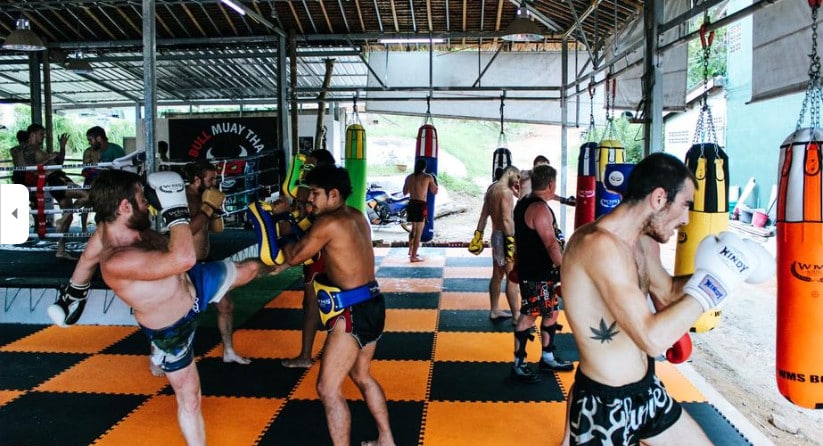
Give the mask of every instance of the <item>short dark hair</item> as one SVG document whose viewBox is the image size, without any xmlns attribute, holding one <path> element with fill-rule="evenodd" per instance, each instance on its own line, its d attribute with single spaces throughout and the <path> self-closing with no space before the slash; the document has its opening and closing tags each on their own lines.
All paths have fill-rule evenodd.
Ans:
<svg viewBox="0 0 823 446">
<path fill-rule="evenodd" d="M 183 168 L 186 180 L 190 183 L 194 181 L 195 178 L 203 179 L 208 171 L 217 171 L 217 168 L 206 159 L 200 159 L 187 163 Z"/>
<path fill-rule="evenodd" d="M 419 174 L 425 172 L 427 165 L 427 163 L 425 159 L 421 157 L 418 157 L 415 162 L 414 171 L 415 174 Z"/>
<path fill-rule="evenodd" d="M 312 151 L 308 153 L 307 158 L 310 157 L 314 158 L 316 161 L 316 166 L 325 166 L 323 165 L 331 166 L 335 165 L 336 162 L 334 157 L 331 152 L 326 149 L 318 149 Z"/>
<path fill-rule="evenodd" d="M 548 158 L 542 155 L 538 155 L 534 158 L 533 162 L 533 166 L 535 166 L 539 163 L 544 163 L 548 165 L 550 162 Z"/>
<path fill-rule="evenodd" d="M 308 172 L 305 179 L 306 185 L 319 187 L 323 189 L 328 193 L 331 189 L 337 189 L 343 199 L 347 199 L 352 194 L 352 186 L 349 173 L 344 167 L 330 166 L 318 166 Z"/>
<path fill-rule="evenodd" d="M 87 130 L 86 135 L 87 139 L 89 137 L 95 138 L 93 137 L 100 137 L 107 140 L 107 136 L 105 131 L 102 127 L 98 126 L 93 126 Z"/>
<path fill-rule="evenodd" d="M 39 132 L 37 131 L 45 130 L 44 126 L 38 123 L 32 123 L 27 127 L 26 132 L 29 135 L 34 132 Z"/>
<path fill-rule="evenodd" d="M 551 182 L 555 181 L 557 172 L 553 167 L 549 165 L 541 164 L 533 168 L 531 172 L 531 176 L 532 190 L 535 191 L 543 190 L 547 188 Z"/>
<path fill-rule="evenodd" d="M 694 175 L 682 161 L 672 155 L 661 152 L 656 152 L 641 160 L 634 168 L 629 177 L 625 194 L 622 201 L 628 203 L 635 203 L 642 200 L 657 188 L 663 188 L 667 195 L 667 204 L 672 203 L 680 190 L 684 187 L 688 179 L 697 188 L 697 182 Z"/>
<path fill-rule="evenodd" d="M 140 176 L 134 173 L 122 170 L 111 170 L 105 169 L 95 179 L 92 184 L 89 194 L 89 198 L 95 213 L 95 222 L 100 223 L 101 221 L 112 222 L 116 219 L 119 205 L 123 199 L 127 199 L 133 206 L 137 206 L 135 195 L 139 188 L 143 180 Z"/>
<path fill-rule="evenodd" d="M 29 137 L 29 133 L 27 131 L 23 130 L 19 130 L 16 134 L 16 138 L 19 144 L 23 144 L 27 141 Z"/>
</svg>

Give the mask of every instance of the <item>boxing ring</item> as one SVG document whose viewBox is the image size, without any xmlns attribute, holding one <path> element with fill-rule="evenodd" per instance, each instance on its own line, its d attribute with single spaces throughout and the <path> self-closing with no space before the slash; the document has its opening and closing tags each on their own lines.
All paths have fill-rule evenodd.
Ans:
<svg viewBox="0 0 823 446">
<path fill-rule="evenodd" d="M 3 304 L 0 314 L 0 323 L 18 323 L 49 324 L 45 308 L 55 300 L 58 287 L 68 281 L 77 262 L 55 257 L 58 241 L 66 239 L 66 250 L 79 257 L 93 232 L 83 232 L 76 219 L 68 232 L 56 232 L 52 220 L 63 214 L 89 214 L 94 211 L 89 207 L 59 208 L 51 195 L 52 191 L 85 190 L 89 188 L 80 185 L 52 186 L 45 185 L 45 177 L 53 170 L 63 170 L 70 178 L 80 176 L 83 169 L 119 169 L 141 174 L 145 173 L 145 152 L 136 152 L 112 162 L 92 164 L 71 164 L 24 167 L 0 167 L 0 182 L 11 177 L 11 172 L 23 171 L 35 178 L 35 185 L 27 185 L 30 192 L 30 229 L 28 241 L 17 245 L 0 245 L 0 294 Z M 276 159 L 272 153 L 264 153 L 240 159 L 211 160 L 218 169 L 218 186 L 225 192 L 224 214 L 226 229 L 223 233 L 210 233 L 211 258 L 239 260 L 258 255 L 254 232 L 245 230 L 247 225 L 245 210 L 248 203 L 265 198 L 278 183 L 258 180 L 262 176 L 276 175 L 277 163 L 263 169 L 258 168 L 264 159 L 270 157 Z M 105 325 L 135 325 L 134 319 L 129 308 L 105 285 L 98 271 L 92 279 L 88 302 L 81 323 Z M 181 170 L 185 162 L 160 163 L 161 170 Z"/>
</svg>

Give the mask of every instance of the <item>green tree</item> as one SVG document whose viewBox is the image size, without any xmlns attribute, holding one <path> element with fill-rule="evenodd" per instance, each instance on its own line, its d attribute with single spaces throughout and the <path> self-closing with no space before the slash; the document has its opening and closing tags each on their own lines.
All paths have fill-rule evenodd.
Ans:
<svg viewBox="0 0 823 446">
<path fill-rule="evenodd" d="M 727 32 L 726 28 L 722 27 L 714 31 L 714 37 L 710 45 L 708 45 L 709 36 L 707 32 L 705 38 L 709 51 L 707 69 L 707 74 L 709 78 L 716 76 L 725 76 L 727 73 L 727 44 L 726 40 Z M 704 62 L 705 54 L 701 38 L 697 38 L 688 42 L 687 90 L 691 90 L 702 84 L 704 80 Z M 698 31 L 706 18 L 704 17 L 690 23 L 690 31 Z M 713 23 L 714 18 L 710 19 Z"/>
<path fill-rule="evenodd" d="M 635 124 L 631 123 L 626 119 L 621 117 L 613 120 L 610 127 L 608 124 L 604 127 L 595 129 L 592 140 L 598 142 L 608 139 L 619 141 L 625 150 L 625 161 L 628 163 L 638 163 L 643 157 L 643 128 L 641 124 Z"/>
</svg>

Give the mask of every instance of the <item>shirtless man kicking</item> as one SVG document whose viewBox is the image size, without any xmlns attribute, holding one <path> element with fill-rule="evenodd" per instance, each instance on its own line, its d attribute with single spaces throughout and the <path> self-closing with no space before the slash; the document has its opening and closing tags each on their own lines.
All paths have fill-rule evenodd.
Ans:
<svg viewBox="0 0 823 446">
<path fill-rule="evenodd" d="M 232 288 L 243 285 L 270 270 L 256 259 L 239 263 L 227 261 L 197 263 L 192 233 L 189 227 L 190 217 L 183 179 L 175 172 L 159 172 L 148 175 L 148 184 L 152 191 L 144 191 L 140 176 L 126 171 L 110 170 L 101 173 L 90 190 L 90 199 L 93 204 L 97 228 L 83 254 L 86 265 L 100 265 L 103 281 L 132 309 L 136 320 L 152 344 L 154 361 L 164 372 L 175 393 L 178 407 L 177 416 L 182 433 L 188 445 L 203 445 L 206 441 L 204 421 L 202 416 L 200 380 L 194 361 L 193 344 L 198 313 L 210 303 L 217 302 Z M 148 205 L 151 200 L 170 230 L 170 239 L 150 229 Z M 82 282 L 82 277 L 90 277 L 94 270 L 75 270 L 70 286 L 77 295 L 88 289 L 88 282 Z"/>
<path fill-rule="evenodd" d="M 698 246 L 695 257 L 695 273 L 690 277 L 672 277 L 661 264 L 659 244 L 667 242 L 679 226 L 686 224 L 696 185 L 695 177 L 680 160 L 668 154 L 655 153 L 642 160 L 631 173 L 622 203 L 611 213 L 577 230 L 570 239 L 561 266 L 565 311 L 580 353 L 580 361 L 569 397 L 570 444 L 615 444 L 684 445 L 711 444 L 700 427 L 669 394 L 656 376 L 653 359 L 675 343 L 702 313 L 721 304 L 741 281 L 755 282 L 768 279 L 775 271 L 774 259 L 754 241 L 741 239 L 729 232 L 707 236 Z M 656 311 L 650 310 L 649 298 Z"/>
<path fill-rule="evenodd" d="M 518 196 L 520 170 L 513 166 L 508 166 L 502 173 L 499 179 L 490 185 L 485 194 L 483 205 L 474 236 L 469 245 L 469 251 L 478 256 L 483 250 L 483 235 L 488 217 L 492 219 L 492 233 L 490 242 L 493 252 L 493 265 L 492 276 L 489 282 L 490 309 L 489 318 L 494 321 L 511 318 L 513 314 L 517 314 L 520 305 L 518 287 L 514 285 L 506 287 L 506 296 L 511 313 L 501 310 L 499 306 L 500 291 L 502 282 L 512 270 L 514 263 L 515 246 L 513 210 L 515 200 Z"/>
<path fill-rule="evenodd" d="M 317 292 L 321 321 L 328 331 L 321 361 L 317 389 L 324 406 L 328 428 L 334 445 L 350 445 L 351 414 L 343 393 L 343 383 L 348 376 L 358 387 L 377 425 L 378 440 L 361 443 L 365 445 L 389 446 L 394 445 L 384 391 L 369 370 L 378 339 L 382 336 L 385 322 L 385 300 L 375 279 L 375 263 L 369 224 L 363 214 L 345 203 L 352 190 L 348 172 L 343 168 L 332 166 L 318 166 L 309 172 L 305 180 L 310 189 L 309 201 L 318 217 L 308 232 L 297 242 L 281 248 L 285 255 L 285 263 L 275 268 L 276 272 L 298 265 L 320 252 L 326 263 L 326 275 L 315 278 L 314 285 Z M 275 240 L 269 245 L 278 245 Z"/>
<path fill-rule="evenodd" d="M 417 255 L 421 240 L 422 234 L 424 226 L 428 217 L 428 208 L 427 203 L 428 193 L 437 194 L 438 188 L 437 179 L 433 175 L 426 173 L 426 160 L 422 158 L 418 158 L 415 163 L 414 172 L 406 177 L 402 193 L 410 195 L 410 200 L 407 209 L 407 213 L 408 221 L 412 223 L 412 230 L 410 236 L 410 251 L 409 249 L 410 262 L 421 262 L 425 260 Z"/>
</svg>

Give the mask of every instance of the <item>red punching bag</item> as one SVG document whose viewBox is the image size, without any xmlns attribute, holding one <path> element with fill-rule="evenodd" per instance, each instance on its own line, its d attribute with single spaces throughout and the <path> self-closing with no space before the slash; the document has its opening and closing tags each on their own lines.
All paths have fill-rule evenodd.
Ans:
<svg viewBox="0 0 823 446">
<path fill-rule="evenodd" d="M 595 142 L 586 142 L 580 146 L 580 150 L 578 158 L 577 186 L 575 212 L 574 229 L 595 220 L 595 205 L 596 201 L 595 192 L 596 175 L 597 167 L 596 152 L 599 145 Z"/>
</svg>

